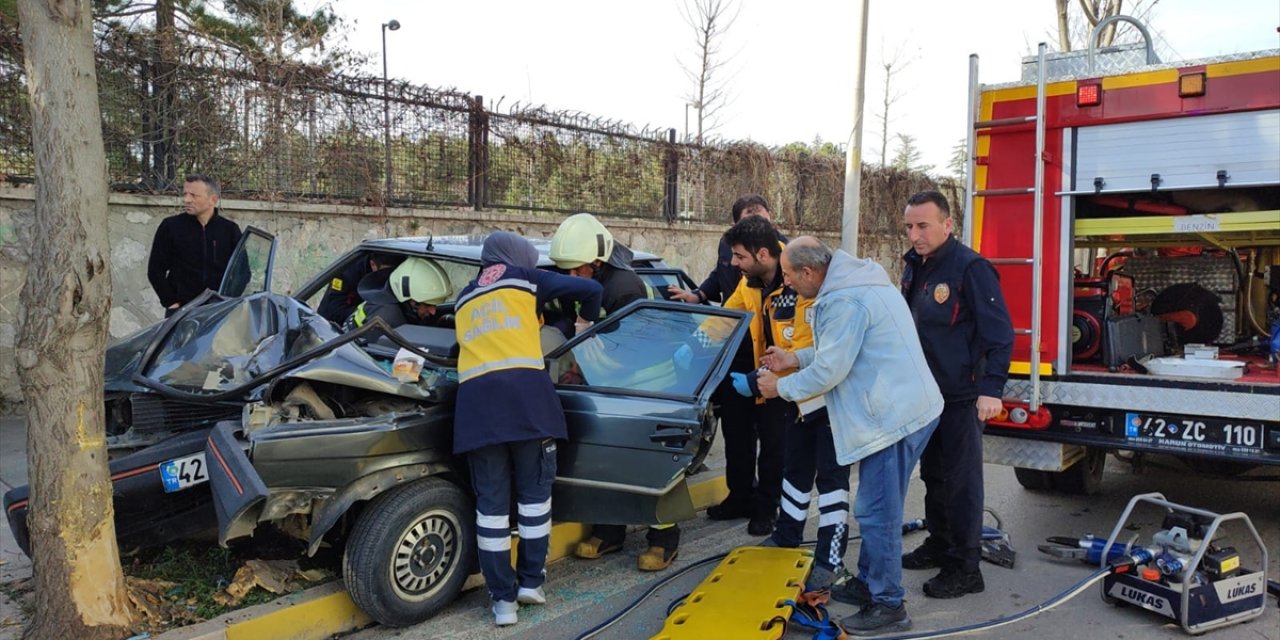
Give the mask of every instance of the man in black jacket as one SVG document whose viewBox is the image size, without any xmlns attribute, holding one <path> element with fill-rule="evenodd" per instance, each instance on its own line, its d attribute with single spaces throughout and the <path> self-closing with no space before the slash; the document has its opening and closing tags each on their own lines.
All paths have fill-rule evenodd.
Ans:
<svg viewBox="0 0 1280 640">
<path fill-rule="evenodd" d="M 238 224 L 219 215 L 220 186 L 216 179 L 203 173 L 186 176 L 183 193 L 183 213 L 168 217 L 161 222 L 155 233 L 147 270 L 149 280 L 168 316 L 207 289 L 218 290 L 224 272 L 241 236 Z"/>
<path fill-rule="evenodd" d="M 712 271 L 699 287 L 692 291 L 687 291 L 673 284 L 668 289 L 671 299 L 696 304 L 704 302 L 723 303 L 735 290 L 742 276 L 741 272 L 732 265 L 732 251 L 722 236 L 717 249 L 717 262 Z M 772 222 L 772 217 L 766 200 L 760 195 L 750 194 L 737 199 L 730 210 L 734 225 L 744 216 L 761 216 Z M 780 239 L 785 243 L 786 238 L 779 234 Z"/>
<path fill-rule="evenodd" d="M 984 494 L 982 436 L 983 423 L 999 413 L 1013 348 L 1014 333 L 995 267 L 987 260 L 951 236 L 953 223 L 946 197 L 935 191 L 924 191 L 909 197 L 904 215 L 905 227 L 913 248 L 906 253 L 902 287 L 918 331 L 926 360 L 946 402 L 938 425 L 920 459 L 921 477 L 926 486 L 925 511 L 929 536 L 920 547 L 902 557 L 904 569 L 941 568 L 941 573 L 924 584 L 925 596 L 951 599 L 985 590 L 979 566 Z"/>
</svg>

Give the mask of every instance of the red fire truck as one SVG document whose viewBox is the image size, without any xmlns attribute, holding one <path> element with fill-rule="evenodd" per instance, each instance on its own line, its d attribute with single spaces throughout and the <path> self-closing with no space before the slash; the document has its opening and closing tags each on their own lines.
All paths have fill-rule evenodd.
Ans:
<svg viewBox="0 0 1280 640">
<path fill-rule="evenodd" d="M 976 55 L 970 61 L 970 123 L 965 242 L 996 264 L 1017 334 L 1010 380 L 1005 390 L 1006 412 L 988 424 L 985 442 L 986 461 L 1013 466 L 1023 487 L 1081 493 L 1097 492 L 1108 453 L 1137 464 L 1153 453 L 1174 454 L 1196 471 L 1234 475 L 1260 465 L 1280 465 L 1280 380 L 1273 353 L 1280 295 L 1280 49 L 1167 64 L 1158 61 L 1147 43 L 1065 54 L 1040 53 L 1024 60 L 1022 80 L 1008 84 L 980 85 Z"/>
</svg>

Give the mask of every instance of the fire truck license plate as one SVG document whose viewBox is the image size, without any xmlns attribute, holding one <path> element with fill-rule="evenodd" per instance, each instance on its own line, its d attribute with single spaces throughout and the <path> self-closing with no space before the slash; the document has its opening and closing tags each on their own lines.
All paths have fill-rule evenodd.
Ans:
<svg viewBox="0 0 1280 640">
<path fill-rule="evenodd" d="M 1264 436 L 1262 424 L 1203 418 L 1184 418 L 1148 414 L 1126 413 L 1126 434 L 1128 438 L 1154 439 L 1167 446 L 1190 449 L 1241 449 L 1258 449 L 1262 447 Z"/>
<path fill-rule="evenodd" d="M 165 492 L 176 492 L 208 481 L 205 454 L 201 452 L 193 455 L 164 462 L 160 466 L 160 470 Z"/>
</svg>

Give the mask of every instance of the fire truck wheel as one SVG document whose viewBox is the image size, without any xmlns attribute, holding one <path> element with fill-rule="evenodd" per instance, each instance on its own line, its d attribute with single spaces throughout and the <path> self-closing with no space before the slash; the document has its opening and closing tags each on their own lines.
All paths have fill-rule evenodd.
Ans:
<svg viewBox="0 0 1280 640">
<path fill-rule="evenodd" d="M 1086 447 L 1084 458 L 1064 471 L 1053 473 L 1053 482 L 1054 488 L 1061 492 L 1076 495 L 1092 495 L 1100 493 L 1107 452 L 1104 448 Z"/>
<path fill-rule="evenodd" d="M 1036 491 L 1050 491 L 1053 487 L 1052 476 L 1052 472 L 1034 469 L 1015 467 L 1014 470 L 1016 478 L 1020 485 L 1029 490 Z"/>
</svg>

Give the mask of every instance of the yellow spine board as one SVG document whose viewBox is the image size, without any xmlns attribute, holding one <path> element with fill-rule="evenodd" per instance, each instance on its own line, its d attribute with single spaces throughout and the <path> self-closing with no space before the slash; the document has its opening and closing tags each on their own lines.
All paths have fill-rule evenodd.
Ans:
<svg viewBox="0 0 1280 640">
<path fill-rule="evenodd" d="M 741 547 L 732 551 L 667 618 L 663 630 L 651 640 L 702 640 L 710 638 L 759 639 L 776 640 L 782 638 L 793 608 L 783 603 L 799 597 L 813 562 L 813 550 L 757 547 Z"/>
</svg>

